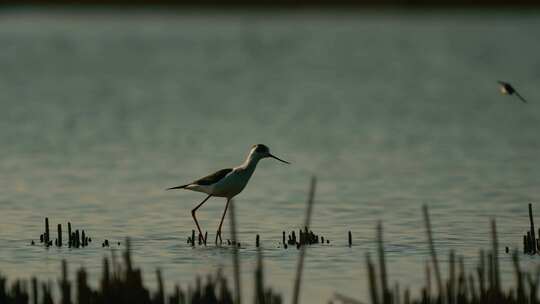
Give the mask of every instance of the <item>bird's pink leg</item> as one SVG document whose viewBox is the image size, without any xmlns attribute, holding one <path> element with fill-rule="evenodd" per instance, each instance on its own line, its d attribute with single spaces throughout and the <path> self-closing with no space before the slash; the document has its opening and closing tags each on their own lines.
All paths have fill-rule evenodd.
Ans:
<svg viewBox="0 0 540 304">
<path fill-rule="evenodd" d="M 231 199 L 227 199 L 227 201 L 226 206 L 221 219 L 216 236 L 216 240 L 215 242 L 217 245 L 218 236 L 221 244 L 222 241 L 221 234 L 221 232 L 222 224 L 224 220 L 228 207 L 230 200 Z"/>
<path fill-rule="evenodd" d="M 203 234 L 199 225 L 195 214 L 198 208 L 199 208 L 213 195 L 208 195 L 204 200 L 191 211 L 192 215 L 193 218 L 195 222 L 198 229 L 199 233 L 201 237 L 204 237 L 204 234 Z"/>
</svg>

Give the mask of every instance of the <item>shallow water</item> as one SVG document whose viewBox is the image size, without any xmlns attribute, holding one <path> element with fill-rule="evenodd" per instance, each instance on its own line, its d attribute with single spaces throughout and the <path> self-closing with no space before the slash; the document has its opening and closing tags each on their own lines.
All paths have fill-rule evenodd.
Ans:
<svg viewBox="0 0 540 304">
<path fill-rule="evenodd" d="M 245 295 L 248 299 L 255 261 L 254 234 L 261 234 L 268 283 L 288 300 L 291 296 L 298 251 L 278 248 L 282 231 L 302 226 L 310 175 L 318 178 L 312 229 L 330 239 L 332 244 L 308 249 L 302 297 L 304 303 L 324 303 L 336 292 L 366 300 L 365 252 L 375 253 L 375 227 L 378 220 L 383 220 L 390 277 L 415 289 L 423 283 L 423 264 L 428 255 L 420 205 L 429 204 L 438 251 L 444 262 L 450 248 L 465 256 L 467 265 L 473 266 L 478 250 L 489 246 L 489 218 L 497 219 L 501 247 L 521 248 L 521 236 L 527 228 L 527 202 L 538 202 L 540 177 L 539 149 L 540 103 L 540 13 L 514 13 L 361 11 L 357 12 L 210 12 L 206 11 L 121 13 L 109 11 L 75 12 L 24 10 L 6 10 L 0 13 L 0 136 L 2 144 L 0 151 L 0 271 L 11 278 L 35 276 L 53 279 L 59 274 L 60 259 L 67 259 L 71 268 L 86 266 L 96 281 L 101 267 L 101 258 L 110 252 L 98 246 L 105 238 L 115 242 L 131 236 L 135 263 L 143 268 L 146 282 L 155 287 L 154 268 L 163 268 L 166 285 L 191 283 L 193 274 L 205 274 L 221 267 L 230 274 L 231 258 L 228 248 L 190 248 L 185 241 L 194 225 L 189 211 L 205 197 L 195 192 L 163 190 L 222 168 L 240 164 L 252 143 L 266 143 L 276 155 L 292 162 L 291 167 L 269 159 L 261 162 L 247 189 L 235 199 L 240 239 L 245 248 L 240 251 Z M 30 246 L 30 239 L 38 240 L 46 215 L 54 225 L 71 221 L 76 228 L 83 228 L 95 239 L 89 248 L 76 250 Z M 221 199 L 211 199 L 197 214 L 212 241 L 225 201 Z M 498 95 L 496 81 L 500 79 L 512 81 L 531 102 L 523 105 L 515 98 Z M 501 255 L 504 281 L 512 278 L 509 256 Z M 346 247 L 347 230 L 352 230 L 354 247 Z M 536 264 L 535 258 L 524 258 L 524 263 Z"/>
</svg>

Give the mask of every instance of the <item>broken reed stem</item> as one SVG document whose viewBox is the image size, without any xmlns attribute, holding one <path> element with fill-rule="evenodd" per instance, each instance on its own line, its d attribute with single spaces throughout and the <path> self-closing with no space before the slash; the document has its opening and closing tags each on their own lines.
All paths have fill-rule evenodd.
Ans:
<svg viewBox="0 0 540 304">
<path fill-rule="evenodd" d="M 293 293 L 292 304 L 299 304 L 299 297 L 301 281 L 302 276 L 303 266 L 305 255 L 306 246 L 301 246 L 300 251 L 299 260 L 298 260 L 296 276 Z M 311 216 L 312 212 L 315 192 L 316 184 L 316 178 L 312 176 L 311 180 L 309 193 L 308 197 L 306 215 L 305 222 L 304 226 L 308 228 L 310 227 Z"/>
<path fill-rule="evenodd" d="M 231 199 L 229 200 L 230 208 L 230 212 L 229 210 L 232 243 L 233 245 L 233 264 L 234 270 L 235 292 L 235 304 L 241 304 L 241 289 L 240 266 L 238 250 L 236 230 L 235 213 L 234 201 Z"/>
<path fill-rule="evenodd" d="M 443 289 L 440 272 L 439 269 L 437 256 L 432 236 L 432 232 L 427 205 L 423 205 L 423 208 L 424 218 L 430 251 L 437 284 L 438 292 L 439 296 L 443 294 Z"/>
</svg>

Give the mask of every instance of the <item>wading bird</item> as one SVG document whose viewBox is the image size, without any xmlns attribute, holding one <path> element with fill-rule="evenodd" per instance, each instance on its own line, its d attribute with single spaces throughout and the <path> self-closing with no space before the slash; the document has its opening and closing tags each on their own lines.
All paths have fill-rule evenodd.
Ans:
<svg viewBox="0 0 540 304">
<path fill-rule="evenodd" d="M 187 184 L 175 187 L 168 188 L 167 190 L 178 189 L 183 189 L 200 192 L 208 194 L 206 198 L 191 211 L 194 220 L 198 229 L 200 236 L 204 237 L 196 217 L 196 212 L 211 196 L 224 197 L 227 199 L 226 205 L 216 235 L 216 244 L 218 239 L 222 242 L 221 233 L 222 224 L 229 205 L 230 200 L 244 189 L 253 173 L 259 161 L 264 158 L 273 158 L 284 163 L 288 164 L 290 163 L 271 154 L 268 147 L 262 144 L 253 145 L 244 163 L 239 166 L 232 168 L 223 169 Z"/>
<path fill-rule="evenodd" d="M 506 82 L 500 81 L 498 81 L 498 82 L 500 86 L 500 92 L 504 95 L 516 95 L 522 102 L 527 103 L 527 102 L 514 88 L 511 84 Z"/>
</svg>

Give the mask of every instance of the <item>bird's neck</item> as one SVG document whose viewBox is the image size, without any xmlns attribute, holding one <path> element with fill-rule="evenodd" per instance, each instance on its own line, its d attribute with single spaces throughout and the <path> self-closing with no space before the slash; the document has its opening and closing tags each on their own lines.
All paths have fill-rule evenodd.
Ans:
<svg viewBox="0 0 540 304">
<path fill-rule="evenodd" d="M 240 167 L 242 167 L 242 168 L 252 172 L 254 171 L 260 159 L 260 158 L 250 153 L 244 162 Z"/>
</svg>

